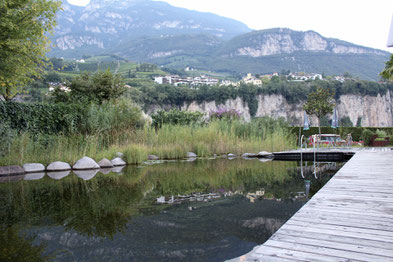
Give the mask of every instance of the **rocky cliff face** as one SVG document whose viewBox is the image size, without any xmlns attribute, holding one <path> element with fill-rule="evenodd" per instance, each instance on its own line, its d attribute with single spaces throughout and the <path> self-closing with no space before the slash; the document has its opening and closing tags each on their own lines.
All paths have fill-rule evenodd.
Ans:
<svg viewBox="0 0 393 262">
<path fill-rule="evenodd" d="M 361 117 L 362 126 L 383 127 L 393 126 L 393 98 L 391 93 L 387 92 L 384 96 L 379 95 L 375 97 L 370 96 L 348 95 L 342 95 L 337 102 L 337 107 L 339 118 L 349 117 L 354 126 Z M 304 102 L 297 104 L 289 104 L 282 95 L 261 95 L 257 97 L 258 103 L 258 109 L 256 113 L 256 117 L 260 117 L 267 116 L 275 118 L 283 117 L 291 123 L 295 125 L 302 125 L 304 112 L 302 108 Z M 207 114 L 220 108 L 236 109 L 245 121 L 250 121 L 251 117 L 249 111 L 248 105 L 241 100 L 243 99 L 239 98 L 227 100 L 224 104 L 218 104 L 214 101 L 198 104 L 195 102 L 183 105 L 182 110 L 197 111 L 203 112 Z M 313 125 L 317 125 L 317 119 L 311 116 L 311 121 Z"/>
<path fill-rule="evenodd" d="M 87 6 L 83 7 L 75 6 L 63 1 L 62 6 L 63 10 L 59 12 L 57 17 L 58 25 L 55 29 L 54 35 L 52 39 L 55 44 L 54 50 L 59 54 L 66 55 L 70 52 L 73 54 L 82 50 L 88 53 L 99 53 L 125 43 L 132 47 L 132 41 L 140 37 L 161 37 L 171 35 L 198 34 L 210 34 L 219 38 L 228 39 L 236 35 L 250 31 L 250 29 L 244 24 L 235 20 L 207 13 L 201 13 L 185 9 L 172 6 L 164 2 L 149 0 L 130 0 L 126 1 L 118 0 L 91 0 Z"/>
<path fill-rule="evenodd" d="M 278 54 L 288 54 L 300 51 L 322 52 L 336 54 L 365 54 L 386 55 L 386 52 L 356 45 L 335 39 L 326 38 L 313 31 L 308 31 L 304 32 L 300 31 L 295 31 L 283 28 L 279 28 L 275 29 L 271 29 L 258 31 L 254 31 L 250 33 L 244 34 L 238 37 L 227 47 L 227 52 L 223 55 L 232 57 L 239 56 L 260 57 Z"/>
</svg>

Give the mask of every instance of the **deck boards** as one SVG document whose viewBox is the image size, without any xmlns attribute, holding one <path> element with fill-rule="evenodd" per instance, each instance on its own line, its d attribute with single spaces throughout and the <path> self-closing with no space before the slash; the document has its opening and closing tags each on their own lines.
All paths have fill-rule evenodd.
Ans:
<svg viewBox="0 0 393 262">
<path fill-rule="evenodd" d="M 332 179 L 266 242 L 262 245 L 256 247 L 250 253 L 230 261 L 360 261 L 393 261 L 393 151 L 389 148 L 374 148 L 367 150 L 353 150 L 356 154 L 337 173 Z"/>
</svg>

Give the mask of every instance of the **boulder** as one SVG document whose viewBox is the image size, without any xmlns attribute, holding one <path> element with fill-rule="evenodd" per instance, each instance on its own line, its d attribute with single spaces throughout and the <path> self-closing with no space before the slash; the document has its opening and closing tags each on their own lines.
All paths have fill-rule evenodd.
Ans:
<svg viewBox="0 0 393 262">
<path fill-rule="evenodd" d="M 257 154 L 259 158 L 260 157 L 269 157 L 273 156 L 273 154 L 269 152 L 265 151 L 262 151 Z"/>
<path fill-rule="evenodd" d="M 197 156 L 195 153 L 191 152 L 187 152 L 187 158 L 196 158 Z"/>
<path fill-rule="evenodd" d="M 237 156 L 237 155 L 230 153 L 226 156 L 229 158 L 236 158 Z"/>
<path fill-rule="evenodd" d="M 45 175 L 45 173 L 43 172 L 38 172 L 40 173 L 34 172 L 36 173 L 29 173 L 25 175 L 24 180 L 37 180 L 42 179 Z"/>
<path fill-rule="evenodd" d="M 25 170 L 21 167 L 16 165 L 12 165 L 10 166 L 4 166 L 0 167 L 0 176 L 15 175 L 20 174 L 24 174 L 25 172 Z"/>
<path fill-rule="evenodd" d="M 66 170 L 68 171 L 62 171 L 52 172 L 48 172 L 47 175 L 51 178 L 57 180 L 59 180 L 69 175 L 70 174 L 70 170 Z"/>
<path fill-rule="evenodd" d="M 26 173 L 32 173 L 41 172 L 45 171 L 45 166 L 43 164 L 37 163 L 28 163 L 23 165 L 23 168 Z"/>
<path fill-rule="evenodd" d="M 71 166 L 67 163 L 59 161 L 58 161 L 50 163 L 47 167 L 47 171 L 49 172 L 58 171 L 64 171 L 71 170 Z"/>
<path fill-rule="evenodd" d="M 73 169 L 76 170 L 87 170 L 94 169 L 98 169 L 101 167 L 91 158 L 86 156 L 80 159 L 74 164 Z"/>
<path fill-rule="evenodd" d="M 159 160 L 159 157 L 155 155 L 148 155 L 148 160 Z"/>
<path fill-rule="evenodd" d="M 102 159 L 102 160 L 98 162 L 98 164 L 100 167 L 101 168 L 112 168 L 113 166 L 112 162 L 106 158 Z"/>
<path fill-rule="evenodd" d="M 75 170 L 73 171 L 75 175 L 84 180 L 89 180 L 93 178 L 93 177 L 100 171 L 96 169 L 93 169 L 89 170 Z"/>
<path fill-rule="evenodd" d="M 120 158 L 118 157 L 112 160 L 111 161 L 114 167 L 115 166 L 125 166 L 126 164 L 126 162 Z"/>
</svg>

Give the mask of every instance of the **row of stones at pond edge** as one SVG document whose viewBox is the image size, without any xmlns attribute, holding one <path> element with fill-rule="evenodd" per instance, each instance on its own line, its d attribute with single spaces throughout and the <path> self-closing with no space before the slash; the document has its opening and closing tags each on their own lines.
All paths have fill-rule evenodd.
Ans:
<svg viewBox="0 0 393 262">
<path fill-rule="evenodd" d="M 27 173 L 34 173 L 47 171 L 48 172 L 53 172 L 73 170 L 91 170 L 103 168 L 110 168 L 118 166 L 124 166 L 128 164 L 121 158 L 125 155 L 120 152 L 116 154 L 116 158 L 109 160 L 105 158 L 97 163 L 91 158 L 86 156 L 78 160 L 72 167 L 67 162 L 56 161 L 49 164 L 46 168 L 43 164 L 37 163 L 29 163 L 25 164 L 21 167 L 16 165 L 6 166 L 0 167 L 0 176 L 9 175 L 15 175 Z M 262 151 L 257 154 L 247 153 L 241 155 L 246 158 L 259 157 L 269 157 L 273 155 L 267 151 Z M 198 156 L 192 152 L 187 152 L 187 158 L 195 158 Z M 148 155 L 148 160 L 159 160 L 159 157 L 155 155 Z M 228 154 L 227 157 L 232 158 L 238 157 L 233 154 Z"/>
<path fill-rule="evenodd" d="M 116 166 L 118 167 L 106 168 L 95 169 L 83 170 L 75 170 L 44 172 L 38 172 L 21 174 L 17 174 L 4 176 L 0 176 L 0 184 L 3 183 L 13 182 L 23 180 L 28 180 L 26 181 L 35 180 L 39 180 L 45 177 L 45 174 L 52 179 L 57 180 L 63 179 L 72 173 L 78 177 L 84 180 L 89 180 L 95 177 L 96 174 L 101 173 L 105 175 L 112 172 L 118 174 L 123 174 L 123 170 L 126 166 Z"/>
<path fill-rule="evenodd" d="M 43 164 L 39 163 L 31 163 L 25 164 L 21 167 L 16 165 L 0 167 L 0 176 L 5 175 L 14 175 L 28 173 L 34 173 L 47 171 L 48 172 L 53 172 L 73 170 L 91 170 L 103 168 L 112 168 L 118 166 L 125 166 L 127 163 L 121 158 L 122 154 L 118 152 L 118 156 L 112 160 L 109 160 L 105 158 L 97 163 L 91 158 L 86 156 L 78 160 L 72 167 L 67 162 L 56 161 L 49 164 L 46 168 Z"/>
</svg>

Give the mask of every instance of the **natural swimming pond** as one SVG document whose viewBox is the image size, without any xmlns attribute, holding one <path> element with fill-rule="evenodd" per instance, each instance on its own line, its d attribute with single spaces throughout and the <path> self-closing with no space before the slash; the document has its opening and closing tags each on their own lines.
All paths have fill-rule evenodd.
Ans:
<svg viewBox="0 0 393 262">
<path fill-rule="evenodd" d="M 0 178 L 0 258 L 24 258 L 28 261 L 221 261 L 239 256 L 250 251 L 255 245 L 262 244 L 302 206 L 312 194 L 319 190 L 342 165 L 337 163 L 321 163 L 318 168 L 317 178 L 314 177 L 312 163 L 305 167 L 303 180 L 298 162 L 283 162 L 279 161 L 261 162 L 257 159 L 252 160 L 236 159 L 199 159 L 194 161 L 150 162 L 140 166 L 129 166 L 123 169 L 112 170 L 39 174 Z"/>
</svg>

